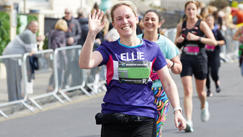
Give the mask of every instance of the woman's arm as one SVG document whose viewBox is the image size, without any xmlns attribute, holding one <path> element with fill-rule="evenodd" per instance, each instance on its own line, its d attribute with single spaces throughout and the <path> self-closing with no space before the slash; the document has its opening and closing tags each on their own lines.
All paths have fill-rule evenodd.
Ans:
<svg viewBox="0 0 243 137">
<path fill-rule="evenodd" d="M 217 41 L 216 41 L 212 31 L 209 27 L 206 22 L 202 21 L 200 24 L 200 28 L 206 36 L 207 37 L 200 37 L 197 39 L 201 40 L 199 41 L 205 44 L 212 45 L 216 46 L 217 45 Z"/>
<path fill-rule="evenodd" d="M 216 46 L 217 45 L 217 41 L 216 41 L 212 31 L 208 26 L 206 23 L 207 22 L 201 21 L 200 26 L 200 30 L 202 30 L 206 37 L 201 37 L 193 34 L 189 32 L 187 35 L 187 39 L 191 41 L 199 41 L 204 44 L 212 45 Z"/>
<path fill-rule="evenodd" d="M 165 91 L 174 110 L 174 120 L 176 127 L 180 130 L 185 129 L 186 125 L 185 119 L 183 118 L 182 113 L 179 108 L 181 108 L 180 105 L 179 97 L 177 87 L 175 83 L 171 77 L 168 70 L 167 66 L 164 67 L 157 71 L 157 73 L 159 77 Z"/>
<path fill-rule="evenodd" d="M 100 52 L 96 51 L 93 52 L 93 47 L 95 40 L 96 35 L 102 30 L 104 26 L 104 22 L 101 22 L 103 16 L 103 12 L 99 10 L 97 12 L 95 11 L 91 14 L 89 16 L 89 30 L 87 36 L 87 37 L 84 44 L 80 54 L 79 60 L 79 64 L 80 68 L 86 68 L 84 69 L 96 67 L 97 66 L 102 62 L 103 58 Z"/>
<path fill-rule="evenodd" d="M 179 44 L 177 43 L 182 43 L 184 41 L 184 37 L 182 37 L 181 32 L 182 23 L 180 23 L 177 25 L 177 29 L 175 41 L 175 45 Z"/>
<path fill-rule="evenodd" d="M 180 74 L 182 70 L 182 66 L 179 56 L 177 56 L 175 57 L 170 60 L 166 59 L 168 65 L 168 69 L 169 67 L 173 73 L 176 74 Z"/>
</svg>

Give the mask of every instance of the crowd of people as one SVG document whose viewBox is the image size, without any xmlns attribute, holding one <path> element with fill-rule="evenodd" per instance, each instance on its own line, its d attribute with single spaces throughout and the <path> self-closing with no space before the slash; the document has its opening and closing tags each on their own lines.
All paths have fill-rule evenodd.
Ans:
<svg viewBox="0 0 243 137">
<path fill-rule="evenodd" d="M 95 68 L 99 66 L 106 65 L 107 74 L 106 77 L 106 86 L 107 90 L 103 100 L 101 113 L 96 114 L 96 123 L 102 125 L 101 134 L 102 137 L 123 136 L 162 137 L 162 128 L 165 122 L 168 112 L 169 105 L 173 106 L 175 127 L 186 132 L 194 132 L 192 117 L 193 111 L 193 76 L 195 81 L 196 90 L 201 106 L 201 121 L 206 122 L 210 119 L 209 104 L 206 98 L 213 95 L 210 80 L 212 78 L 217 93 L 221 93 L 221 84 L 219 79 L 220 59 L 221 46 L 226 45 L 227 41 L 223 33 L 226 27 L 237 30 L 232 39 L 239 41 L 239 64 L 243 77 L 243 27 L 237 28 L 236 22 L 240 25 L 242 17 L 234 17 L 234 11 L 229 7 L 218 9 L 213 6 L 206 6 L 202 3 L 191 1 L 186 2 L 184 8 L 185 14 L 176 27 L 176 37 L 174 41 L 169 39 L 161 33 L 162 26 L 165 21 L 158 11 L 154 10 L 149 10 L 139 16 L 135 6 L 129 2 L 123 1 L 113 6 L 110 11 L 104 12 L 100 10 L 96 3 L 87 18 L 81 8 L 78 11 L 78 17 L 74 18 L 71 9 L 65 9 L 63 18 L 57 21 L 53 30 L 51 30 L 48 36 L 48 48 L 55 50 L 58 48 L 77 45 L 82 45 L 80 56 L 78 51 L 66 52 L 62 52 L 58 58 L 62 63 L 58 64 L 58 72 L 61 76 L 58 81 L 59 88 L 67 85 L 67 80 L 70 76 L 72 80 L 71 85 L 77 85 L 78 81 L 80 75 L 76 73 L 78 68 L 87 69 Z M 32 43 L 36 44 L 36 37 L 34 37 L 38 25 L 34 20 L 28 26 L 26 31 L 21 34 L 14 40 L 15 44 L 9 44 L 3 53 L 5 55 L 17 53 L 15 45 L 20 45 L 21 54 L 28 52 L 34 53 L 34 47 Z M 184 92 L 183 102 L 184 106 L 184 118 L 182 112 L 177 87 L 170 74 L 170 71 L 175 74 L 180 74 Z M 20 83 L 16 83 L 16 88 L 8 84 L 9 97 L 9 101 L 21 99 L 21 95 L 20 90 L 15 90 L 20 88 Z M 8 72 L 8 83 L 12 83 L 17 74 Z M 53 90 L 53 74 L 49 82 L 49 91 Z M 13 61 L 11 68 L 18 68 L 16 61 Z M 64 70 L 61 66 L 69 67 Z M 75 58 L 79 55 L 79 59 Z"/>
</svg>

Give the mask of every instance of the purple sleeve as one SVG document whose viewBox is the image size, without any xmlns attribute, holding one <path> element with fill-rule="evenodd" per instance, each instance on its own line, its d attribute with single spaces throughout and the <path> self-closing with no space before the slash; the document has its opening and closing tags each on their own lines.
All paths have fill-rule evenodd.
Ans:
<svg viewBox="0 0 243 137">
<path fill-rule="evenodd" d="M 167 65 L 166 59 L 165 58 L 158 46 L 155 46 L 159 49 L 156 50 L 157 52 L 155 60 L 153 65 L 153 69 L 156 71 L 160 70 L 162 68 Z"/>
<path fill-rule="evenodd" d="M 100 65 L 99 63 L 99 66 L 106 64 L 109 58 L 109 56 L 107 48 L 105 45 L 105 43 L 101 43 L 101 45 L 95 50 L 99 52 L 100 52 L 103 58 L 103 60 Z"/>
</svg>

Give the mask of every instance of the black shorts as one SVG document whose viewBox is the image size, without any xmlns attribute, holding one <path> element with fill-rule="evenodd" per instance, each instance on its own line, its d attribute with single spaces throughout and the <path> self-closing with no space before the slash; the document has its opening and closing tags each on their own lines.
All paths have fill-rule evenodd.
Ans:
<svg viewBox="0 0 243 137">
<path fill-rule="evenodd" d="M 119 115 L 115 116 L 118 118 L 111 118 L 114 116 L 110 115 L 109 118 L 105 118 L 109 121 L 106 121 L 106 120 L 102 122 L 101 137 L 156 137 L 156 122 L 154 118 L 142 117 L 138 116 L 124 115 Z"/>
<path fill-rule="evenodd" d="M 196 79 L 203 80 L 207 77 L 208 68 L 207 65 L 207 55 L 205 54 L 192 55 L 188 55 L 182 54 L 181 57 L 182 68 L 181 77 L 186 76 L 190 76 L 194 75 Z"/>
</svg>

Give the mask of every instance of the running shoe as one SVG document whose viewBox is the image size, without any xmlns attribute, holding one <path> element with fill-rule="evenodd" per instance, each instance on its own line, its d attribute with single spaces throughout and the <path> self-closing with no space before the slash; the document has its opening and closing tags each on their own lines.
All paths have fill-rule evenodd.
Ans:
<svg viewBox="0 0 243 137">
<path fill-rule="evenodd" d="M 205 107 L 206 108 L 201 109 L 201 119 L 203 122 L 207 122 L 209 120 L 210 116 L 209 109 L 209 105 L 207 101 L 206 100 Z"/>
<path fill-rule="evenodd" d="M 219 93 L 220 93 L 221 89 L 218 85 L 216 88 L 216 92 Z"/>
<path fill-rule="evenodd" d="M 185 132 L 193 132 L 194 131 L 192 122 L 191 121 L 187 121 L 186 123 L 186 127 L 185 130 L 184 128 Z"/>
<path fill-rule="evenodd" d="M 213 96 L 212 92 L 209 90 L 207 92 L 207 97 L 209 97 Z"/>
</svg>

